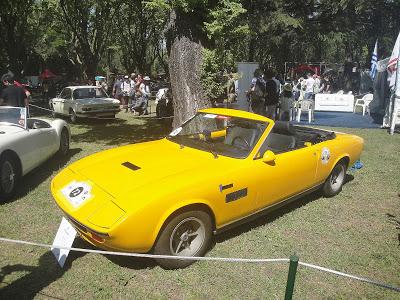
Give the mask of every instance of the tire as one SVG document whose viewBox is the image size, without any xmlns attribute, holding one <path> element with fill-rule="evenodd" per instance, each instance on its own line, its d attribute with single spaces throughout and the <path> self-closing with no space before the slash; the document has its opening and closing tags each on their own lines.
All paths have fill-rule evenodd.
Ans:
<svg viewBox="0 0 400 300">
<path fill-rule="evenodd" d="M 65 156 L 68 154 L 70 147 L 70 143 L 68 130 L 65 128 L 63 128 L 61 132 L 60 139 L 60 144 L 58 152 L 61 156 Z"/>
<path fill-rule="evenodd" d="M 75 123 L 74 124 L 78 122 L 78 117 L 77 117 L 75 112 L 73 111 L 75 110 L 71 110 L 70 113 L 70 117 L 71 123 Z"/>
<path fill-rule="evenodd" d="M 345 180 L 347 167 L 345 163 L 343 161 L 339 161 L 335 166 L 326 180 L 322 188 L 322 192 L 325 197 L 332 197 L 340 193 Z"/>
<path fill-rule="evenodd" d="M 18 182 L 19 182 L 19 173 L 18 164 L 14 158 L 8 154 L 4 154 L 0 159 L 0 202 L 6 201 L 12 198 L 15 194 Z"/>
<path fill-rule="evenodd" d="M 203 211 L 186 211 L 176 216 L 168 222 L 166 226 L 162 230 L 154 248 L 154 254 L 163 255 L 186 256 L 203 256 L 208 249 L 211 241 L 212 233 L 212 223 L 210 215 Z M 170 269 L 185 268 L 196 261 L 190 260 L 166 259 L 156 258 L 157 263 L 165 269 Z"/>
</svg>

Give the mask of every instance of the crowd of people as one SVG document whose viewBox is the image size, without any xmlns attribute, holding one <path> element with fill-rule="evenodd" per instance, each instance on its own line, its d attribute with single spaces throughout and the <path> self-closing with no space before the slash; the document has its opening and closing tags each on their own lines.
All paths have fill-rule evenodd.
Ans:
<svg viewBox="0 0 400 300">
<path fill-rule="evenodd" d="M 150 77 L 139 74 L 132 73 L 130 76 L 126 75 L 117 77 L 113 85 L 112 92 L 112 96 L 120 101 L 122 107 L 126 112 L 131 111 L 132 113 L 136 113 L 140 115 L 148 115 L 148 103 L 150 96 L 151 92 L 150 83 Z"/>
<path fill-rule="evenodd" d="M 321 77 L 316 74 L 307 73 L 307 78 L 302 77 L 291 80 L 289 79 L 284 81 L 274 74 L 273 70 L 267 70 L 263 73 L 260 69 L 256 69 L 249 90 L 247 91 L 247 95 L 251 110 L 255 113 L 263 115 L 271 119 L 290 120 L 290 115 L 291 111 L 296 105 L 297 101 L 302 100 L 314 101 L 316 93 L 332 93 L 332 85 L 328 76 Z"/>
</svg>

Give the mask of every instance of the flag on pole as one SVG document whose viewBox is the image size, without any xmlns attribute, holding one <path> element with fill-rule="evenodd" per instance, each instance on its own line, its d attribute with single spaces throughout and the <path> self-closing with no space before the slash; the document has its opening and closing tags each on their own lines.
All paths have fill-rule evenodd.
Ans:
<svg viewBox="0 0 400 300">
<path fill-rule="evenodd" d="M 399 34 L 396 41 L 387 67 L 389 87 L 391 88 L 395 86 L 397 68 L 399 56 L 400 48 L 400 32 Z"/>
<path fill-rule="evenodd" d="M 376 41 L 374 49 L 371 60 L 371 66 L 370 75 L 373 81 L 375 78 L 377 73 L 377 69 L 378 51 L 378 46 L 377 42 L 379 41 Z"/>
</svg>

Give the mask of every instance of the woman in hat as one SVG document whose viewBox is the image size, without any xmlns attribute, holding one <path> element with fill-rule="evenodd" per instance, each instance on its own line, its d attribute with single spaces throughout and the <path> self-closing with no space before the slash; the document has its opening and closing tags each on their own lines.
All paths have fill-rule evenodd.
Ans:
<svg viewBox="0 0 400 300">
<path fill-rule="evenodd" d="M 147 109 L 148 107 L 148 103 L 150 96 L 151 91 L 150 88 L 150 77 L 146 75 L 143 79 L 143 81 L 139 86 L 139 92 L 140 96 L 138 100 L 136 101 L 135 106 L 133 109 L 134 112 L 138 112 L 140 116 L 141 114 L 147 115 L 148 113 Z"/>
</svg>

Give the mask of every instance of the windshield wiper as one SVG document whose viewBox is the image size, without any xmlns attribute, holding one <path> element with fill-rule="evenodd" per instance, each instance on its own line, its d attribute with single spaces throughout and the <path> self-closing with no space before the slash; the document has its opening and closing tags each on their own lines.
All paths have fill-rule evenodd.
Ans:
<svg viewBox="0 0 400 300">
<path fill-rule="evenodd" d="M 208 151 L 212 154 L 213 154 L 213 155 L 216 160 L 218 157 L 218 155 L 214 148 L 214 147 L 213 143 L 207 140 L 207 139 L 205 140 L 206 144 L 210 147 L 208 147 Z"/>
</svg>

